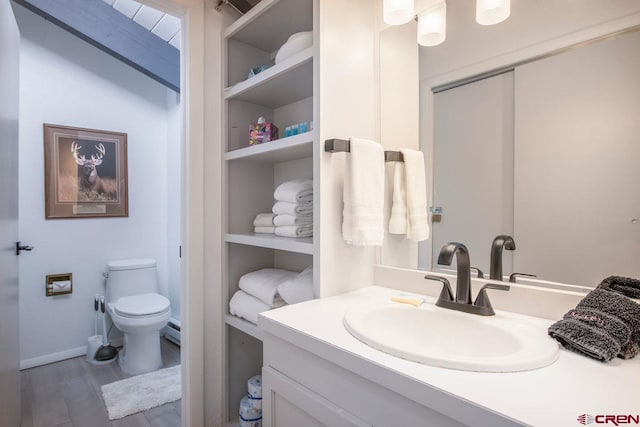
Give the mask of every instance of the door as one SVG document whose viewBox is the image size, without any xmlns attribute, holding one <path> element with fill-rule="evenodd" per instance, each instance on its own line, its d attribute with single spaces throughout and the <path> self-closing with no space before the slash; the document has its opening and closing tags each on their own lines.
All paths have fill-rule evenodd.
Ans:
<svg viewBox="0 0 640 427">
<path fill-rule="evenodd" d="M 432 230 L 432 267 L 435 270 L 444 268 L 436 264 L 441 247 L 449 242 L 461 242 L 469 248 L 472 265 L 489 274 L 490 249 L 493 238 L 501 234 L 513 235 L 513 225 L 513 71 L 502 74 L 440 92 L 434 95 L 435 120 L 434 125 L 434 187 L 433 206 L 443 208 L 439 220 L 434 214 Z M 503 262 L 505 275 L 511 272 L 512 261 L 510 252 L 505 252 Z M 453 265 L 444 269 L 456 269 Z"/>
<path fill-rule="evenodd" d="M 18 29 L 9 0 L 0 0 L 0 397 L 0 427 L 11 427 L 20 425 L 20 393 L 18 319 L 18 260 L 15 250 L 15 245 L 18 238 L 18 94 L 19 38 Z"/>
</svg>

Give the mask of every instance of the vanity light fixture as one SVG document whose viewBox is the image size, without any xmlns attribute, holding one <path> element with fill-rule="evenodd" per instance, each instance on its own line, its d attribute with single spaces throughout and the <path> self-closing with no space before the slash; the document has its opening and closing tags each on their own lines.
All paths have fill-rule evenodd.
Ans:
<svg viewBox="0 0 640 427">
<path fill-rule="evenodd" d="M 418 14 L 417 19 L 417 42 L 422 46 L 435 46 L 443 42 L 446 38 L 446 1 L 443 0 Z"/>
<path fill-rule="evenodd" d="M 383 0 L 383 19 L 386 24 L 393 25 L 400 25 L 410 22 L 414 17 L 414 0 Z"/>
<path fill-rule="evenodd" d="M 476 0 L 476 20 L 478 24 L 487 26 L 499 23 L 507 19 L 510 14 L 510 0 Z"/>
<path fill-rule="evenodd" d="M 417 42 L 422 46 L 437 46 L 446 40 L 446 0 L 430 0 L 428 7 L 414 16 L 414 0 L 383 0 L 383 19 L 386 24 L 393 25 L 401 25 L 407 23 L 413 18 L 417 21 Z M 476 20 L 478 24 L 486 26 L 499 23 L 507 19 L 510 15 L 510 0 L 476 0 Z"/>
</svg>

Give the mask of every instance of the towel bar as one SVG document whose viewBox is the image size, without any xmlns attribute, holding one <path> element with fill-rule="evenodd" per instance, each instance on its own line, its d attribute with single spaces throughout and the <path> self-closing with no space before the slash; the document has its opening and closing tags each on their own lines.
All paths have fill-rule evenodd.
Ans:
<svg viewBox="0 0 640 427">
<path fill-rule="evenodd" d="M 350 152 L 350 140 L 336 139 L 331 139 L 325 140 L 325 152 L 331 153 L 340 152 Z M 386 162 L 396 161 L 399 162 L 403 162 L 403 156 L 401 152 L 397 151 L 385 151 L 384 153 Z"/>
</svg>

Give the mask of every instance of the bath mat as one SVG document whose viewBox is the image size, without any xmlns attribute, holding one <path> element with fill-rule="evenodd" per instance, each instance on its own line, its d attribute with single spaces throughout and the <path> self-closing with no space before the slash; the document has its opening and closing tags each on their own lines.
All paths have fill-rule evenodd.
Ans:
<svg viewBox="0 0 640 427">
<path fill-rule="evenodd" d="M 181 366 L 172 367 L 132 377 L 101 386 L 101 389 L 108 413 L 109 420 L 115 420 L 171 402 L 181 399 Z"/>
</svg>

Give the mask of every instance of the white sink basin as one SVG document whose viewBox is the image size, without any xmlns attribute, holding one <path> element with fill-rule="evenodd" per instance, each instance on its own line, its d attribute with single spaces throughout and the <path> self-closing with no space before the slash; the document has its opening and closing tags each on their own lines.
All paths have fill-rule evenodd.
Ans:
<svg viewBox="0 0 640 427">
<path fill-rule="evenodd" d="M 547 335 L 548 321 L 498 311 L 495 316 L 480 316 L 437 307 L 431 303 L 423 303 L 420 307 L 392 302 L 354 307 L 345 314 L 343 325 L 353 336 L 372 347 L 392 355 L 412 361 L 434 366 L 462 370 L 488 372 L 515 372 L 535 369 L 550 365 L 558 358 L 559 348 L 556 342 Z"/>
</svg>

